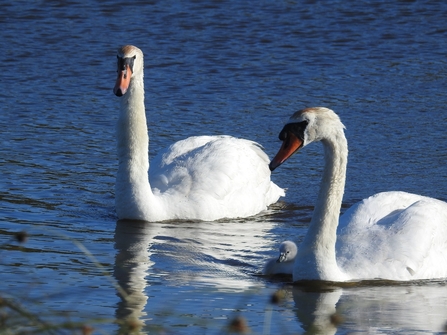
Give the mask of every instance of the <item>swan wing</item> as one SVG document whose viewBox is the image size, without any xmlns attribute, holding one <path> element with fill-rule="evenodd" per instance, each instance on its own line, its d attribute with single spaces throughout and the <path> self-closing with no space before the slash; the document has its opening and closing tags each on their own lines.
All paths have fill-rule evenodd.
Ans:
<svg viewBox="0 0 447 335">
<path fill-rule="evenodd" d="M 336 252 L 338 265 L 354 279 L 375 279 L 410 280 L 447 277 L 447 204 L 439 200 L 405 192 L 383 192 L 375 195 L 360 202 L 349 209 L 340 219 L 337 236 Z"/>
<path fill-rule="evenodd" d="M 196 211 L 194 216 L 210 219 L 214 217 L 239 217 L 253 215 L 265 209 L 269 205 L 277 201 L 279 197 L 284 195 L 284 191 L 270 181 L 269 159 L 260 146 L 254 142 L 229 136 L 196 136 L 177 142 L 161 152 L 152 160 L 149 175 L 154 194 L 169 202 L 172 209 L 174 203 L 188 201 L 191 206 L 184 206 L 186 211 Z"/>
</svg>

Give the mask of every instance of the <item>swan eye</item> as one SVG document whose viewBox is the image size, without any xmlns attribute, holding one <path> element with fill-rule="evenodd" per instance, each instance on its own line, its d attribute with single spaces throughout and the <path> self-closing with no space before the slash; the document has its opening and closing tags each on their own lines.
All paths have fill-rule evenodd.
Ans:
<svg viewBox="0 0 447 335">
<path fill-rule="evenodd" d="M 285 125 L 279 135 L 279 139 L 284 142 L 287 138 L 289 132 L 294 134 L 295 136 L 303 141 L 304 141 L 304 133 L 306 128 L 308 124 L 308 121 L 301 121 L 303 122 L 293 123 L 289 123 Z"/>
<path fill-rule="evenodd" d="M 126 66 L 129 66 L 132 72 L 133 72 L 134 61 L 136 58 L 136 56 L 130 57 L 125 57 L 125 58 L 117 56 L 118 60 L 117 69 L 118 73 L 120 71 L 126 71 Z"/>
<path fill-rule="evenodd" d="M 279 137 L 279 138 L 281 141 L 285 141 L 287 138 L 288 134 L 286 130 L 284 129 L 280 132 Z"/>
</svg>

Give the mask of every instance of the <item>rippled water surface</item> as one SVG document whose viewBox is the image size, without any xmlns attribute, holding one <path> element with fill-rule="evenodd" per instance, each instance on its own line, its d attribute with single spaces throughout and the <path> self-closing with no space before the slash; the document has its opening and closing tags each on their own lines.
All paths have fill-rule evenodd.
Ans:
<svg viewBox="0 0 447 335">
<path fill-rule="evenodd" d="M 295 110 L 311 106 L 327 106 L 337 111 L 346 126 L 350 152 L 344 207 L 381 190 L 404 190 L 446 200 L 446 107 L 447 3 L 422 1 L 333 2 L 301 1 L 68 1 L 15 1 L 2 4 L 0 34 L 2 86 L 1 95 L 0 217 L 0 296 L 21 306 L 19 310 L 39 315 L 38 324 L 72 322 L 93 326 L 97 334 L 129 333 L 119 321 L 137 318 L 143 323 L 140 333 L 221 334 L 235 318 L 241 317 L 254 334 L 275 334 L 318 333 L 421 334 L 441 332 L 447 321 L 447 290 L 444 283 L 419 283 L 415 285 L 365 285 L 353 287 L 291 287 L 288 278 L 270 279 L 258 275 L 266 259 L 275 256 L 279 243 L 287 238 L 302 241 L 317 195 L 323 161 L 321 145 L 309 146 L 271 176 L 277 184 L 288 189 L 287 198 L 267 212 L 250 219 L 213 222 L 168 222 L 156 223 L 118 222 L 114 210 L 114 183 L 117 166 L 114 131 L 120 101 L 112 93 L 115 77 L 116 49 L 123 44 L 137 44 L 145 54 L 145 83 L 151 155 L 177 140 L 197 134 L 228 134 L 256 140 L 272 157 L 280 145 L 277 136 L 284 122 Z M 25 325 L 29 317 L 8 307 L 0 307 L 7 324 Z M 281 288 L 285 294 L 279 304 L 270 304 L 271 294 Z M 14 234 L 24 230 L 30 237 L 23 243 L 16 242 Z M 122 299 L 116 284 L 130 292 L 128 299 Z M 329 322 L 335 311 L 338 318 Z"/>
</svg>

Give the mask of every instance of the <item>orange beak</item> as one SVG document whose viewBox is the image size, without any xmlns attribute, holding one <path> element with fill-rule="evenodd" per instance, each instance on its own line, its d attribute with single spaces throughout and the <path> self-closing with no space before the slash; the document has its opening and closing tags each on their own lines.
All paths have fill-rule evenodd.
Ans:
<svg viewBox="0 0 447 335">
<path fill-rule="evenodd" d="M 118 72 L 118 76 L 113 90 L 115 95 L 119 96 L 119 97 L 124 95 L 127 91 L 129 87 L 132 74 L 132 71 L 129 65 L 126 65 L 126 68 L 123 70 L 119 70 Z"/>
<path fill-rule="evenodd" d="M 303 141 L 301 140 L 293 134 L 289 132 L 286 139 L 284 140 L 280 149 L 269 165 L 270 170 L 272 171 L 282 164 L 284 162 L 294 153 L 302 147 Z"/>
</svg>

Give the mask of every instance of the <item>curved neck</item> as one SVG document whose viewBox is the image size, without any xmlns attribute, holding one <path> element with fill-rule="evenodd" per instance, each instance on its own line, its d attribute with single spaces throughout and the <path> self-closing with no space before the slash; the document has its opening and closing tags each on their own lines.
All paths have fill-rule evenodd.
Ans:
<svg viewBox="0 0 447 335">
<path fill-rule="evenodd" d="M 121 107 L 117 125 L 117 148 L 119 163 L 116 184 L 116 205 L 117 213 L 119 218 L 135 219 L 142 219 L 146 216 L 143 212 L 153 195 L 150 187 L 148 175 L 149 163 L 148 151 L 149 145 L 149 139 L 146 120 L 144 101 L 144 84 L 142 75 L 133 77 L 128 90 L 125 95 L 121 98 Z"/>
<path fill-rule="evenodd" d="M 344 190 L 345 184 L 348 149 L 346 139 L 342 129 L 331 138 L 322 140 L 324 148 L 325 165 L 324 169 L 317 201 L 308 231 L 300 247 L 298 255 L 300 259 L 295 267 L 299 269 L 301 264 L 306 274 L 307 279 L 313 279 L 335 281 L 343 280 L 345 276 L 337 266 L 335 248 L 337 236 L 336 234 Z M 299 279 L 294 274 L 294 280 Z M 300 272 L 297 269 L 296 274 Z M 307 265 L 308 269 L 304 269 Z"/>
</svg>

